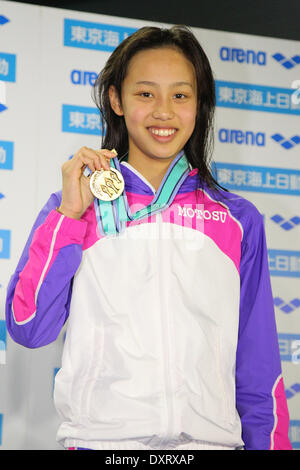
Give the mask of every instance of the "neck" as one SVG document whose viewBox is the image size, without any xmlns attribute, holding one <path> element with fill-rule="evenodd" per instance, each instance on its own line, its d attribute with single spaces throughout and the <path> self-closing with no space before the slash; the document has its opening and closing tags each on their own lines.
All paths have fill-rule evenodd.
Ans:
<svg viewBox="0 0 300 470">
<path fill-rule="evenodd" d="M 145 177 L 145 178 L 155 189 L 157 191 L 171 163 L 176 156 L 172 157 L 162 158 L 148 157 L 135 154 L 129 152 L 128 159 L 128 163 L 132 166 Z"/>
</svg>

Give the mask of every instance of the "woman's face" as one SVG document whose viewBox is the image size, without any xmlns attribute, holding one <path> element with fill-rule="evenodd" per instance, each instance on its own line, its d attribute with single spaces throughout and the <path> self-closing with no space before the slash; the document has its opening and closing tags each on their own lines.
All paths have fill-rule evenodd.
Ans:
<svg viewBox="0 0 300 470">
<path fill-rule="evenodd" d="M 194 68 L 191 62 L 178 50 L 164 47 L 157 49 L 150 49 L 138 52 L 131 60 L 129 64 L 127 74 L 123 82 L 121 100 L 120 104 L 115 88 L 111 86 L 110 93 L 111 106 L 119 116 L 123 115 L 127 126 L 129 142 L 129 155 L 141 156 L 158 159 L 175 157 L 178 153 L 183 148 L 193 132 L 195 124 L 197 108 L 197 86 Z"/>
</svg>

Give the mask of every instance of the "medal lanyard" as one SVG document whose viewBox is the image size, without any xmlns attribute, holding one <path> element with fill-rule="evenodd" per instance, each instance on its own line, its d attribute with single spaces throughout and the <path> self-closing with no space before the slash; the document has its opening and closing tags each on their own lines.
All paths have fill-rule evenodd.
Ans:
<svg viewBox="0 0 300 470">
<path fill-rule="evenodd" d="M 123 177 L 121 173 L 119 160 L 116 156 L 110 160 L 112 170 L 110 174 L 114 174 L 113 179 L 105 178 L 106 186 L 105 191 L 108 195 L 109 188 L 114 188 L 118 187 L 117 183 L 119 183 L 121 194 L 112 196 L 114 200 L 102 200 L 95 196 L 94 206 L 99 230 L 102 235 L 115 235 L 123 231 L 126 227 L 126 221 L 140 220 L 144 218 L 160 212 L 170 206 L 183 182 L 188 175 L 190 170 L 188 162 L 183 150 L 181 151 L 172 162 L 160 185 L 158 190 L 150 204 L 134 213 L 131 212 L 124 187 Z"/>
</svg>

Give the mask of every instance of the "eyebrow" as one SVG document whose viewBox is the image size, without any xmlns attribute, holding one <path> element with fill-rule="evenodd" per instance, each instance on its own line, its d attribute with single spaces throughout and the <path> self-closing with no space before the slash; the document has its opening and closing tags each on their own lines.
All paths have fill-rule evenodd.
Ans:
<svg viewBox="0 0 300 470">
<path fill-rule="evenodd" d="M 192 84 L 188 82 L 184 81 L 179 81 L 171 84 L 170 86 L 181 86 L 186 85 L 191 87 L 192 88 L 193 88 Z M 137 84 L 135 85 L 141 84 L 153 86 L 157 86 L 159 85 L 155 82 L 149 81 L 139 81 L 135 83 Z"/>
</svg>

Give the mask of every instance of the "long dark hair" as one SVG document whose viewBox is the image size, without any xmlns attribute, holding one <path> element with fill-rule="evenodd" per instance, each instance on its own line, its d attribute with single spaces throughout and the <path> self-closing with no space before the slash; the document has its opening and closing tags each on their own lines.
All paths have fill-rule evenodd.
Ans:
<svg viewBox="0 0 300 470">
<path fill-rule="evenodd" d="M 126 39 L 113 51 L 95 82 L 92 93 L 93 99 L 100 111 L 102 126 L 105 131 L 102 138 L 102 148 L 115 148 L 118 152 L 118 159 L 128 152 L 128 134 L 124 118 L 115 114 L 111 107 L 109 97 L 109 87 L 114 84 L 121 104 L 121 93 L 123 81 L 126 75 L 131 58 L 138 52 L 142 50 L 166 47 L 176 48 L 193 64 L 196 76 L 197 86 L 197 113 L 194 131 L 186 144 L 184 149 L 187 158 L 193 168 L 198 168 L 199 185 L 204 181 L 213 189 L 221 188 L 225 191 L 229 191 L 217 183 L 212 174 L 209 166 L 212 154 L 214 139 L 214 115 L 216 102 L 214 77 L 207 56 L 193 33 L 185 26 L 177 25 L 169 29 L 154 27 L 142 27 Z"/>
</svg>

